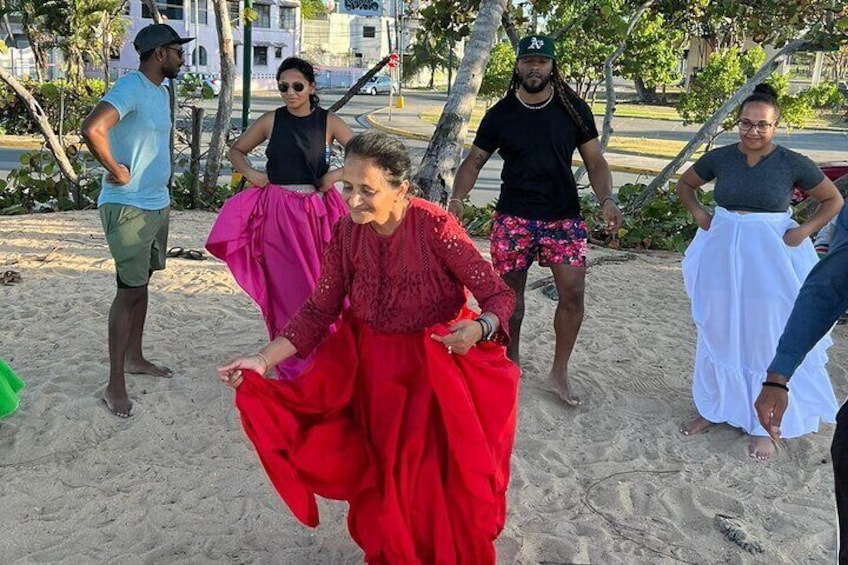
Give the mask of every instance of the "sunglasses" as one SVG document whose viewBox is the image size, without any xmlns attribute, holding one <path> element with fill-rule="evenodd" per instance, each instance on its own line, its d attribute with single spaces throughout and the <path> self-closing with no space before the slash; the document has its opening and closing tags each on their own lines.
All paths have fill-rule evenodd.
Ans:
<svg viewBox="0 0 848 565">
<path fill-rule="evenodd" d="M 183 49 L 178 47 L 165 46 L 164 49 L 175 52 L 182 59 L 186 58 L 185 57 L 185 53 Z"/>
<path fill-rule="evenodd" d="M 285 93 L 288 92 L 290 85 L 294 90 L 296 92 L 302 92 L 306 87 L 306 85 L 300 82 L 295 82 L 291 84 L 284 82 L 278 84 L 278 88 L 281 93 Z"/>
</svg>

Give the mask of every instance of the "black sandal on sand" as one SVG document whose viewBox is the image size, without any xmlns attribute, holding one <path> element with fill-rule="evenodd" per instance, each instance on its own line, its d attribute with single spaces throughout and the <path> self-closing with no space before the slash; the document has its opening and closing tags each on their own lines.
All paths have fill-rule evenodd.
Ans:
<svg viewBox="0 0 848 565">
<path fill-rule="evenodd" d="M 202 251 L 197 250 L 193 249 L 188 249 L 182 253 L 181 257 L 186 259 L 197 260 L 205 260 L 206 258 Z"/>
<path fill-rule="evenodd" d="M 192 260 L 205 260 L 206 258 L 202 251 L 194 249 L 187 249 L 178 246 L 170 248 L 166 253 L 166 256 L 170 258 L 180 258 Z"/>
</svg>

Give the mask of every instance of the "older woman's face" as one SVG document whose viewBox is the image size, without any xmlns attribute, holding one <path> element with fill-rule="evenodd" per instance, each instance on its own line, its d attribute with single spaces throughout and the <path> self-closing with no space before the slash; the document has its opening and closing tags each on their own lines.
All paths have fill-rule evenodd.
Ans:
<svg viewBox="0 0 848 565">
<path fill-rule="evenodd" d="M 385 171 L 376 165 L 372 160 L 362 158 L 356 155 L 349 155 L 345 160 L 343 172 L 343 195 L 349 207 L 352 220 L 358 224 L 365 224 L 373 222 L 379 225 L 386 223 L 395 209 L 400 199 L 404 198 L 408 189 L 408 181 L 404 181 L 399 188 L 390 183 Z"/>
<path fill-rule="evenodd" d="M 751 102 L 746 104 L 740 115 L 738 125 L 740 140 L 746 148 L 753 150 L 759 150 L 767 148 L 775 134 L 778 121 L 778 117 L 775 109 L 772 105 L 762 102 Z"/>
</svg>

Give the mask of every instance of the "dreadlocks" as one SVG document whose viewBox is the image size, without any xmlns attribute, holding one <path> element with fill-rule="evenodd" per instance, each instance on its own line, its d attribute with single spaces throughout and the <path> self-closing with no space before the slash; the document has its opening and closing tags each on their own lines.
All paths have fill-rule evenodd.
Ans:
<svg viewBox="0 0 848 565">
<path fill-rule="evenodd" d="M 589 127 L 583 117 L 577 110 L 574 103 L 575 100 L 582 102 L 579 96 L 568 84 L 559 73 L 556 61 L 554 61 L 551 76 L 551 80 L 557 100 L 560 106 L 565 109 L 584 135 L 589 136 L 590 134 Z M 517 92 L 521 84 L 521 78 L 516 67 L 513 72 L 513 77 L 507 92 L 505 96 L 517 96 Z"/>
</svg>

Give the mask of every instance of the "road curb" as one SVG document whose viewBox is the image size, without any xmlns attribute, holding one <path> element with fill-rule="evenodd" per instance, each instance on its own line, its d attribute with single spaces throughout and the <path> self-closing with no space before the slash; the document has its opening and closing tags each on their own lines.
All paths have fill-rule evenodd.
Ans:
<svg viewBox="0 0 848 565">
<path fill-rule="evenodd" d="M 15 149 L 39 149 L 43 146 L 44 142 L 43 138 L 39 137 L 20 136 L 12 135 L 2 135 L 0 138 L 0 148 Z"/>
<path fill-rule="evenodd" d="M 386 111 L 389 108 L 385 107 L 370 111 L 365 118 L 369 125 L 375 129 L 401 137 L 423 141 L 430 141 L 431 136 L 414 132 L 398 127 L 387 125 L 376 118 L 375 114 Z M 629 174 L 651 176 L 657 176 L 662 172 L 658 170 L 628 166 L 609 163 L 610 171 Z M 572 163 L 576 166 L 582 166 L 583 162 L 579 159 L 574 158 Z M 468 142 L 464 142 L 464 148 L 469 149 L 472 144 Z M 674 173 L 671 178 L 680 178 L 680 173 Z"/>
</svg>

